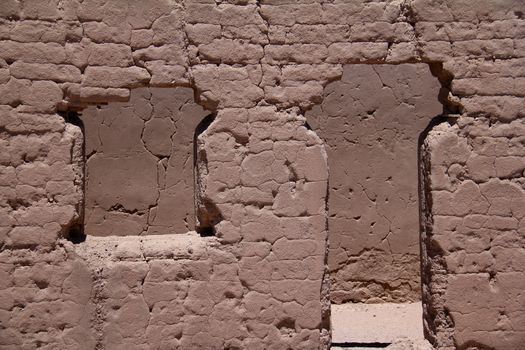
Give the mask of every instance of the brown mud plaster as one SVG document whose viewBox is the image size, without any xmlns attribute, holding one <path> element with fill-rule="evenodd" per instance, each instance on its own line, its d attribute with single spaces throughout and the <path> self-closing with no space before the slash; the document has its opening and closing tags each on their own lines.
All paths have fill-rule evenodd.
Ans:
<svg viewBox="0 0 525 350">
<path fill-rule="evenodd" d="M 413 301 L 421 299 L 420 279 L 418 181 L 418 138 L 433 117 L 442 113 L 443 106 L 437 101 L 441 86 L 426 64 L 403 64 L 399 65 L 345 65 L 342 80 L 329 84 L 325 89 L 323 103 L 308 112 L 307 117 L 310 125 L 326 141 L 330 167 L 329 214 L 329 266 L 332 285 L 331 302 L 372 302 L 385 301 L 396 302 Z"/>
<path fill-rule="evenodd" d="M 31 348 L 66 349 L 202 349 L 315 349 L 328 347 L 326 261 L 326 199 L 328 174 L 323 142 L 305 127 L 304 112 L 323 101 L 328 84 L 342 78 L 343 65 L 421 63 L 442 68 L 440 101 L 459 118 L 456 123 L 434 126 L 425 141 L 424 164 L 423 297 L 427 335 L 437 349 L 521 349 L 525 340 L 524 311 L 524 183 L 523 164 L 525 55 L 524 2 L 520 0 L 493 1 L 419 0 L 396 1 L 238 0 L 227 1 L 3 0 L 0 9 L 0 348 L 8 350 Z M 118 109 L 116 102 L 133 105 L 136 88 L 192 89 L 198 103 L 217 117 L 200 136 L 207 160 L 208 174 L 202 177 L 200 194 L 214 205 L 221 218 L 212 237 L 200 237 L 194 233 L 180 234 L 117 237 L 88 235 L 85 242 L 75 245 L 63 239 L 83 220 L 81 129 L 65 121 L 56 111 L 87 113 L 87 106 L 109 104 L 98 111 Z M 144 194 L 145 202 L 130 198 L 111 207 L 112 213 L 136 218 L 155 204 L 160 205 L 160 190 Z M 164 153 L 155 147 L 167 139 L 155 138 L 144 143 L 139 158 L 157 166 Z M 181 233 L 191 229 L 182 220 L 193 212 L 183 208 L 177 226 L 148 226 L 152 230 Z M 111 231 L 148 233 L 143 219 L 125 222 L 131 229 Z M 155 169 L 138 184 L 159 186 Z M 129 129 L 139 118 L 141 131 L 149 121 L 131 115 Z M 195 255 L 179 254 L 178 242 Z"/>
<path fill-rule="evenodd" d="M 84 123 L 86 164 L 86 189 L 85 234 L 99 236 L 183 233 L 194 229 L 195 223 L 194 211 L 193 146 L 194 129 L 207 114 L 203 109 L 193 102 L 193 90 L 186 88 L 140 88 L 132 90 L 130 101 L 126 103 L 112 103 L 107 106 L 89 107 L 82 112 L 81 118 Z"/>
</svg>

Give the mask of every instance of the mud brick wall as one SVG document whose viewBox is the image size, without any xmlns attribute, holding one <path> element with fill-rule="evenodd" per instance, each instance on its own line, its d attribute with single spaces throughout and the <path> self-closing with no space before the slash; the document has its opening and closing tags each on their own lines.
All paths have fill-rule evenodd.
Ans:
<svg viewBox="0 0 525 350">
<path fill-rule="evenodd" d="M 342 79 L 347 64 L 427 64 L 442 86 L 436 98 L 448 116 L 426 133 L 420 149 L 422 285 L 427 337 L 440 349 L 518 349 L 525 341 L 523 278 L 524 268 L 524 167 L 525 4 L 520 0 L 472 2 L 417 0 L 396 1 L 236 0 L 219 2 L 204 0 L 167 1 L 69 0 L 4 0 L 0 5 L 0 294 L 0 346 L 4 349 L 36 348 L 61 349 L 120 349 L 134 343 L 137 348 L 240 348 L 269 349 L 326 347 L 329 341 L 328 310 L 326 201 L 328 168 L 322 139 L 306 127 L 305 112 L 323 101 L 328 84 Z M 74 113 L 86 113 L 92 106 L 128 102 L 133 88 L 192 88 L 195 102 L 217 117 L 197 138 L 204 157 L 200 158 L 196 190 L 197 206 L 212 214 L 215 236 L 205 238 L 195 233 L 116 237 L 87 236 L 84 243 L 72 244 L 69 240 L 85 225 L 84 204 L 83 132 L 75 123 Z"/>
<path fill-rule="evenodd" d="M 437 99 L 441 86 L 425 63 L 392 65 L 346 65 L 341 80 L 328 84 L 324 91 L 323 102 L 306 113 L 310 127 L 326 142 L 329 166 L 329 197 L 328 201 L 329 247 L 328 261 L 331 280 L 331 300 L 336 303 L 347 302 L 413 301 L 421 299 L 419 217 L 418 192 L 418 140 L 433 118 L 443 113 L 443 107 Z"/>
</svg>

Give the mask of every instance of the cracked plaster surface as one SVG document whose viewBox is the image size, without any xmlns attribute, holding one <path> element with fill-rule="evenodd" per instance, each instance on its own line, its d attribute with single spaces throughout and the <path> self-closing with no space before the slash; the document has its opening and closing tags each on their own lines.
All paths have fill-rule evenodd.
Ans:
<svg viewBox="0 0 525 350">
<path fill-rule="evenodd" d="M 5 0 L 0 7 L 0 191 L 0 262 L 4 276 L 0 293 L 1 346 L 9 350 L 24 347 L 75 348 L 97 344 L 73 325 L 85 322 L 85 311 L 65 321 L 72 304 L 86 305 L 87 274 L 72 285 L 82 286 L 70 292 L 67 271 L 78 265 L 76 256 L 65 253 L 60 239 L 81 219 L 82 185 L 78 141 L 79 130 L 56 114 L 57 110 L 81 110 L 92 104 L 129 101 L 131 87 L 193 87 L 199 104 L 211 110 L 258 114 L 262 106 L 273 105 L 273 114 L 299 109 L 299 116 L 314 104 L 322 102 L 324 86 L 342 76 L 344 64 L 441 63 L 444 89 L 441 99 L 451 112 L 463 114 L 456 125 L 434 130 L 423 153 L 425 180 L 424 207 L 423 297 L 427 335 L 438 349 L 496 348 L 513 350 L 523 345 L 522 290 L 519 283 L 523 268 L 522 220 L 515 205 L 523 199 L 520 171 L 524 96 L 524 3 L 520 0 L 472 2 L 445 0 L 350 2 L 305 0 L 149 1 L 87 0 Z M 278 201 L 265 192 L 262 213 L 237 190 L 228 192 L 228 198 L 221 205 L 221 215 L 229 219 L 220 222 L 223 247 L 242 243 L 245 236 L 257 237 L 257 250 L 277 243 L 276 251 L 288 246 L 282 237 L 301 237 L 313 226 L 318 234 L 325 231 L 300 214 L 313 210 L 297 203 L 312 195 L 315 185 L 301 187 L 301 181 L 280 184 Z M 495 270 L 464 273 L 446 265 L 455 252 L 467 266 L 474 255 L 466 254 L 476 241 L 495 241 L 499 237 L 503 240 L 491 266 L 505 266 Z M 278 349 L 291 345 L 286 340 L 292 329 L 292 316 L 280 320 L 272 319 L 272 333 L 254 331 L 264 321 L 255 321 L 250 338 L 255 340 L 255 348 L 269 348 L 270 341 Z M 439 225 L 441 213 L 449 221 L 471 219 L 470 211 L 484 211 L 484 197 L 491 207 L 476 223 L 460 230 Z M 314 292 L 316 301 L 326 294 L 326 283 L 322 289 L 293 282 L 282 289 L 293 292 Z M 317 349 L 319 342 L 326 345 L 327 336 L 319 337 L 325 327 L 316 327 L 313 343 L 300 347 Z M 293 242 L 280 256 L 293 253 L 300 246 L 309 253 L 313 242 Z M 452 163 L 458 152 L 473 156 L 468 167 Z M 257 233 L 238 226 L 246 215 L 256 222 Z M 262 220 L 269 212 L 283 221 L 274 227 Z M 277 266 L 296 271 L 302 260 L 287 265 L 280 260 Z M 268 243 L 260 237 L 260 231 L 281 237 Z M 324 254 L 315 256 L 313 266 L 324 267 Z M 502 221 L 519 221 L 518 227 L 504 228 Z M 272 129 L 276 135 L 288 128 L 285 122 Z M 43 269 L 49 269 L 47 276 L 53 283 L 42 283 Z M 214 200 L 218 194 L 213 186 L 205 187 Z M 293 313 L 281 303 L 275 302 L 277 310 Z M 293 175 L 293 163 L 283 165 Z M 255 300 L 245 300 L 245 305 L 257 305 Z M 474 148 L 460 149 L 465 141 Z M 54 293 L 58 285 L 63 293 Z"/>
<path fill-rule="evenodd" d="M 308 124 L 326 141 L 330 169 L 328 210 L 329 214 L 329 265 L 331 277 L 331 302 L 340 303 L 344 302 L 413 301 L 421 299 L 420 280 L 420 255 L 418 188 L 418 138 L 434 117 L 441 114 L 443 106 L 437 101 L 441 86 L 425 64 L 403 64 L 395 66 L 383 65 L 346 65 L 341 80 L 327 85 L 322 103 L 307 113 Z"/>
<path fill-rule="evenodd" d="M 84 124 L 86 163 L 86 177 L 85 230 L 86 234 L 100 236 L 181 233 L 193 230 L 195 226 L 194 208 L 193 143 L 195 128 L 207 114 L 202 108 L 193 102 L 193 90 L 185 88 L 168 89 L 164 88 L 142 88 L 133 90 L 129 103 L 114 103 L 107 106 L 86 108 L 80 117 Z"/>
<path fill-rule="evenodd" d="M 270 106 L 254 110 L 230 109 L 220 111 L 213 122 L 200 136 L 200 150 L 206 154 L 207 173 L 203 180 L 202 195 L 217 205 L 223 220 L 216 225 L 216 236 L 204 238 L 195 233 L 171 235 L 89 237 L 78 246 L 61 239 L 33 253 L 10 231 L 15 249 L 2 249 L 0 265 L 8 278 L 0 295 L 7 337 L 0 337 L 0 341 L 5 349 L 42 344 L 55 348 L 108 349 L 133 346 L 141 348 L 220 349 L 227 347 L 254 348 L 325 348 L 329 341 L 328 325 L 329 304 L 328 295 L 322 291 L 326 273 L 324 264 L 327 233 L 325 227 L 325 200 L 327 173 L 326 156 L 321 140 L 304 126 L 306 119 L 293 111 L 282 113 Z M 75 283 L 73 292 L 61 287 L 73 267 L 80 270 L 81 283 Z M 73 313 L 52 317 L 51 307 L 60 312 L 68 310 Z M 60 153 L 71 156 L 72 139 Z M 49 272 L 40 276 L 37 269 L 44 265 Z M 268 167 L 261 165 L 259 159 L 267 159 Z M 16 278 L 23 273 L 30 274 L 25 278 Z M 32 241 L 30 248 L 42 243 Z M 82 159 L 75 159 L 74 164 L 80 164 Z M 45 313 L 38 313 L 39 308 L 45 308 Z"/>
<path fill-rule="evenodd" d="M 524 169 L 523 120 L 492 126 L 485 121 L 474 118 L 465 118 L 453 126 L 441 124 L 430 132 L 423 146 L 426 198 L 432 198 L 432 214 L 424 216 L 423 273 L 423 301 L 431 304 L 425 309 L 434 340 L 446 348 L 491 346 L 500 349 L 518 347 L 523 338 L 522 326 L 523 320 L 519 304 L 525 301 L 520 276 L 523 272 L 523 234 L 525 191 L 523 173 Z M 494 336 L 507 337 L 504 343 L 495 343 Z M 488 165 L 496 162 L 501 165 L 496 169 Z M 424 273 L 430 270 L 435 271 L 432 275 Z M 498 305 L 499 300 L 510 301 Z M 479 320 L 492 326 L 481 325 Z"/>
</svg>

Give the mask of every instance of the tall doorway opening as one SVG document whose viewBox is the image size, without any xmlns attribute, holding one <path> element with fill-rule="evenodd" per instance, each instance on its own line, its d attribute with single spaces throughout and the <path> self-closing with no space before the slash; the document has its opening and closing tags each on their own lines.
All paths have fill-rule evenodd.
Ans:
<svg viewBox="0 0 525 350">
<path fill-rule="evenodd" d="M 323 102 L 307 113 L 308 124 L 325 141 L 329 167 L 329 191 L 328 208 L 329 248 L 328 261 L 331 283 L 332 320 L 333 342 L 348 345 L 387 344 L 399 336 L 423 337 L 421 298 L 421 282 L 418 183 L 418 138 L 436 116 L 443 113 L 443 106 L 437 99 L 442 86 L 426 64 L 373 65 L 345 65 L 342 80 L 329 84 L 325 89 Z"/>
</svg>

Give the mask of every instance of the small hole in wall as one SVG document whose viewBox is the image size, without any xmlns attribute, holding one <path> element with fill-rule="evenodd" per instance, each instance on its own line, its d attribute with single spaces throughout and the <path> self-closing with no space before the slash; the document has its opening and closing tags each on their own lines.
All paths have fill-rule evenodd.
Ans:
<svg viewBox="0 0 525 350">
<path fill-rule="evenodd" d="M 83 225 L 79 224 L 76 224 L 71 227 L 66 235 L 66 238 L 74 244 L 78 244 L 84 242 L 86 239 L 86 235 L 84 234 Z"/>
<path fill-rule="evenodd" d="M 196 227 L 196 232 L 200 234 L 202 236 L 207 237 L 214 236 L 215 234 L 215 229 L 212 227 Z"/>
<path fill-rule="evenodd" d="M 64 112 L 60 113 L 66 122 L 79 127 L 82 131 L 84 134 L 84 124 L 81 119 L 78 113 L 70 111 L 66 112 Z"/>
<path fill-rule="evenodd" d="M 295 320 L 289 317 L 285 317 L 276 324 L 275 327 L 279 329 L 283 332 L 283 331 L 286 332 L 294 331 L 296 327 L 295 322 Z"/>
<path fill-rule="evenodd" d="M 8 104 L 13 108 L 14 108 L 18 107 L 21 103 L 21 101 L 17 99 L 12 101 Z"/>
</svg>

